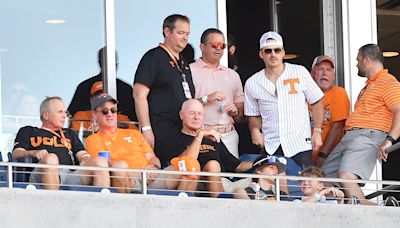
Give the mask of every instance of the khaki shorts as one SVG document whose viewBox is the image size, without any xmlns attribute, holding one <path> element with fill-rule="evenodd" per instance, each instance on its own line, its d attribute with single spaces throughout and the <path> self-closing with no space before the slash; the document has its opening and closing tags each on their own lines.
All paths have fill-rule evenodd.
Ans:
<svg viewBox="0 0 400 228">
<path fill-rule="evenodd" d="M 59 169 L 60 185 L 83 185 L 81 170 L 74 170 L 74 171 L 67 169 Z M 34 184 L 38 183 L 42 183 L 42 175 L 39 168 L 35 168 L 31 173 L 30 175 L 29 182 Z"/>
<path fill-rule="evenodd" d="M 385 139 L 386 133 L 378 130 L 366 129 L 356 129 L 347 131 L 343 138 L 330 154 L 325 162 L 321 167 L 328 178 L 336 178 L 339 172 L 347 172 L 355 174 L 361 179 L 369 179 L 376 164 L 377 158 L 377 153 L 379 148 Z"/>
</svg>

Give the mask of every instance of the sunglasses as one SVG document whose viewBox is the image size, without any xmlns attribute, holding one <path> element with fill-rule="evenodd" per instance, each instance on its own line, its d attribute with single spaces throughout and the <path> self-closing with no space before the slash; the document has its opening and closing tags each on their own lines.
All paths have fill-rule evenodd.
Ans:
<svg viewBox="0 0 400 228">
<path fill-rule="evenodd" d="M 118 112 L 118 108 L 116 107 L 111 107 L 113 108 L 108 109 L 110 108 L 104 108 L 101 110 L 96 112 L 102 112 L 103 115 L 107 115 L 109 112 L 110 110 L 112 114 L 116 113 Z"/>
<path fill-rule="evenodd" d="M 217 48 L 224 49 L 226 48 L 226 44 L 222 42 L 208 42 L 208 45 L 209 43 L 211 47 L 217 49 Z"/>
<path fill-rule="evenodd" d="M 275 163 L 280 162 L 279 158 L 275 156 L 268 156 L 270 157 L 266 157 L 258 161 L 253 164 L 253 167 L 262 165 L 263 164 L 268 163 L 266 164 L 271 164 Z"/>
<path fill-rule="evenodd" d="M 273 48 L 275 49 L 265 48 L 267 49 L 263 49 L 263 52 L 266 54 L 271 54 L 273 50 L 276 54 L 280 54 L 282 50 L 282 48 Z"/>
</svg>

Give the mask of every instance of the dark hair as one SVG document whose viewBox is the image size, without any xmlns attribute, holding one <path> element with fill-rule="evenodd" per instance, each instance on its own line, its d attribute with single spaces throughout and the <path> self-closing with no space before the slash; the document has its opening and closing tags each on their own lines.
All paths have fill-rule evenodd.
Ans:
<svg viewBox="0 0 400 228">
<path fill-rule="evenodd" d="M 105 65 L 106 56 L 107 52 L 106 46 L 102 47 L 98 52 L 98 62 L 101 69 L 103 69 L 103 68 Z M 116 67 L 118 67 L 118 54 L 116 50 L 115 51 L 115 59 Z"/>
<path fill-rule="evenodd" d="M 375 44 L 366 44 L 359 49 L 360 55 L 361 53 L 362 58 L 369 57 L 372 61 L 381 63 L 382 64 L 384 63 L 384 59 L 383 54 L 379 46 Z"/>
<path fill-rule="evenodd" d="M 200 42 L 204 44 L 206 44 L 208 41 L 208 36 L 211 34 L 218 34 L 223 35 L 223 33 L 219 30 L 215 28 L 209 28 L 207 29 L 202 33 Z"/>
<path fill-rule="evenodd" d="M 168 29 L 172 31 L 175 27 L 175 24 L 177 20 L 181 20 L 186 22 L 190 24 L 190 21 L 188 17 L 184 15 L 177 14 L 173 14 L 171 15 L 170 15 L 164 19 L 162 30 L 163 30 L 163 37 L 165 37 L 164 30 L 166 28 L 170 28 Z"/>
</svg>

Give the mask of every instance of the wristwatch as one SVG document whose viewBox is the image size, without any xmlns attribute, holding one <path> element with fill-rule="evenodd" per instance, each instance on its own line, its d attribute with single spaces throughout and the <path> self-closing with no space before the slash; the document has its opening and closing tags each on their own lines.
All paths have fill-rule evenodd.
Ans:
<svg viewBox="0 0 400 228">
<path fill-rule="evenodd" d="M 330 155 L 325 153 L 321 151 L 320 152 L 318 155 L 318 157 L 326 158 Z"/>
<path fill-rule="evenodd" d="M 387 135 L 385 139 L 386 140 L 390 141 L 393 145 L 394 144 L 396 140 L 391 136 L 389 135 Z"/>
</svg>

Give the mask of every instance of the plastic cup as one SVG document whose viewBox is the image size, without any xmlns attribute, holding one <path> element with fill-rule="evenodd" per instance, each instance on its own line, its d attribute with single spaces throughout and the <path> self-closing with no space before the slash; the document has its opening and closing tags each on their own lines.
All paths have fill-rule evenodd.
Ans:
<svg viewBox="0 0 400 228">
<path fill-rule="evenodd" d="M 110 161 L 110 152 L 108 151 L 100 151 L 99 153 L 98 151 L 98 156 L 104 157 L 109 163 Z"/>
</svg>

